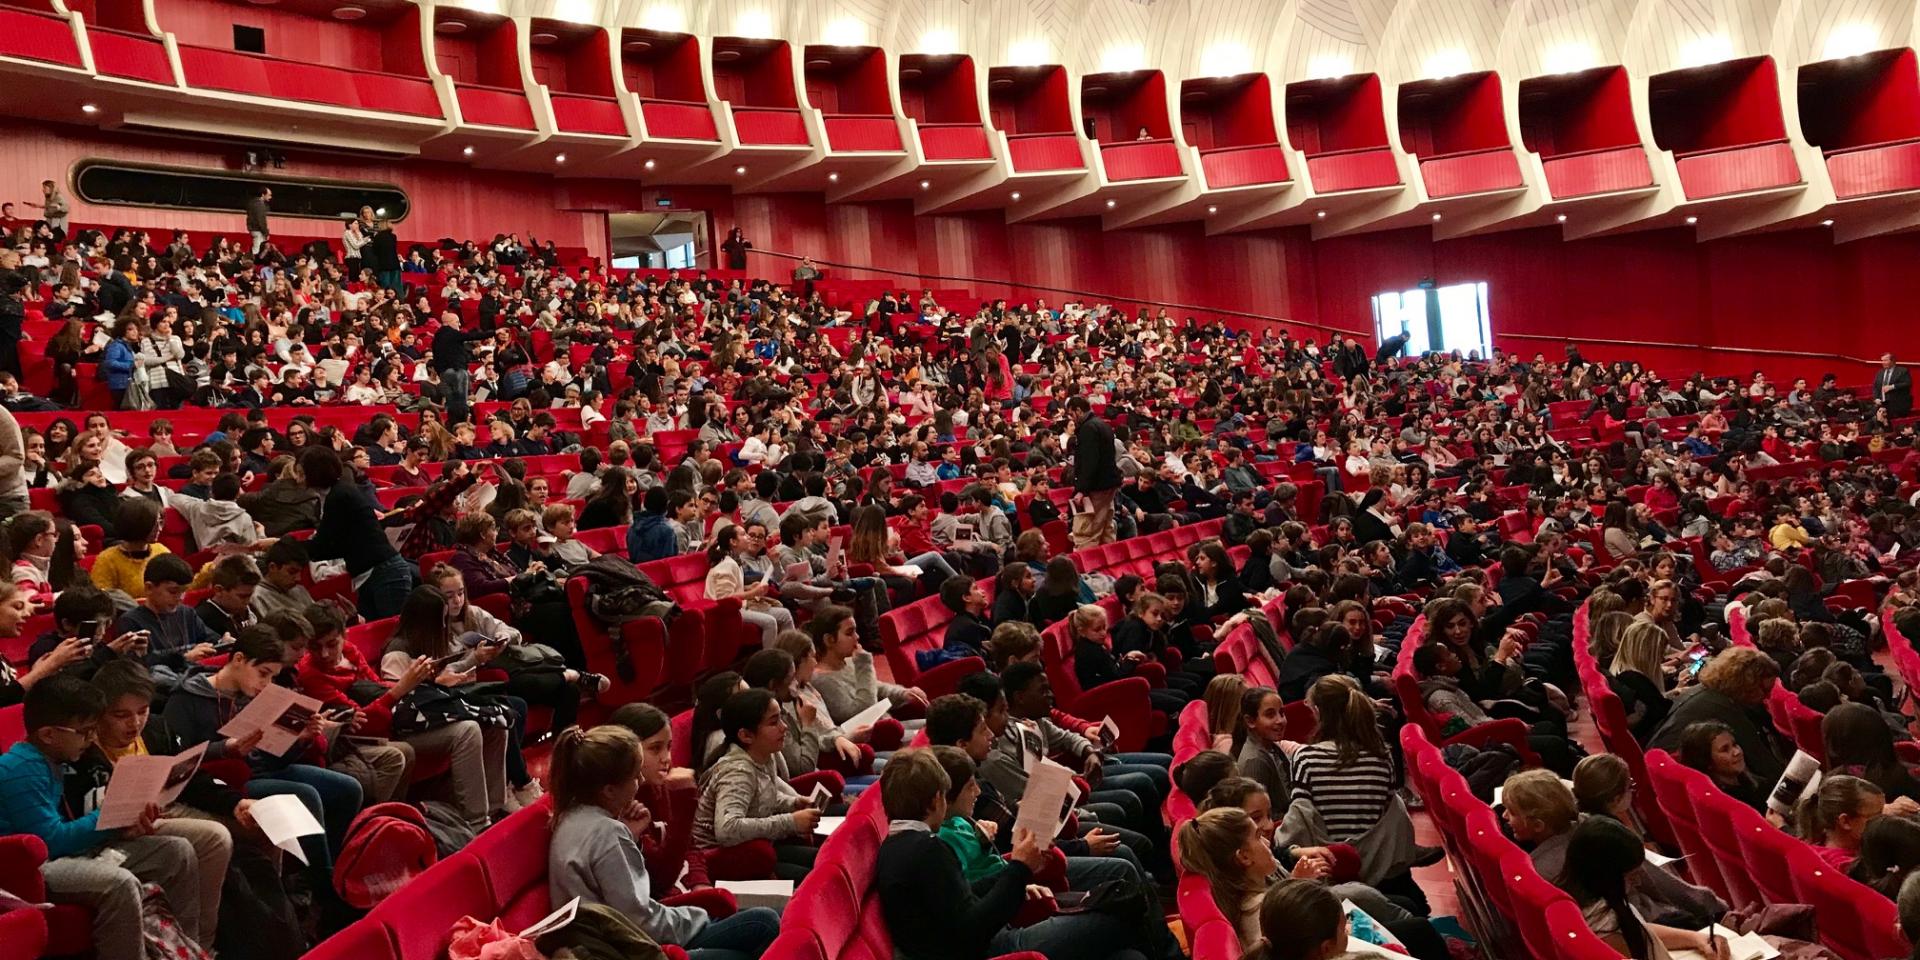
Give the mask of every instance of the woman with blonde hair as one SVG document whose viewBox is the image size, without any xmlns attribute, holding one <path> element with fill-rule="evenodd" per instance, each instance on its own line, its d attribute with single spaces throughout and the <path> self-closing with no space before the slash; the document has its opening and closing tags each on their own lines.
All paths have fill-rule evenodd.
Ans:
<svg viewBox="0 0 1920 960">
<path fill-rule="evenodd" d="M 1595 660 L 1603 670 L 1609 668 L 1619 648 L 1627 628 L 1634 622 L 1633 616 L 1622 609 L 1602 613 L 1595 610 L 1590 599 L 1589 604 L 1589 648 Z M 1609 596 L 1618 596 L 1610 591 L 1604 591 Z M 1600 596 L 1603 591 L 1596 591 L 1594 596 Z"/>
<path fill-rule="evenodd" d="M 1177 835 L 1178 852 L 1183 870 L 1206 877 L 1216 906 L 1234 926 L 1243 949 L 1260 940 L 1258 920 L 1260 902 L 1265 893 L 1268 879 L 1280 869 L 1271 847 L 1248 812 L 1237 807 L 1225 806 L 1206 810 L 1182 826 Z"/>
<path fill-rule="evenodd" d="M 1234 745 L 1241 738 L 1244 721 L 1241 715 L 1241 707 L 1248 684 L 1240 674 L 1220 674 L 1212 679 L 1205 688 L 1202 698 L 1206 704 L 1208 730 L 1212 738 L 1212 748 L 1233 757 Z"/>
<path fill-rule="evenodd" d="M 1630 621 L 1619 637 L 1618 646 L 1607 669 L 1609 686 L 1619 698 L 1634 736 L 1643 741 L 1655 731 L 1666 718 L 1671 706 L 1667 696 L 1667 684 L 1663 661 L 1667 645 L 1667 634 L 1658 624 L 1644 620 L 1634 620 L 1625 614 L 1609 614 L 1606 619 L 1624 619 Z"/>
</svg>

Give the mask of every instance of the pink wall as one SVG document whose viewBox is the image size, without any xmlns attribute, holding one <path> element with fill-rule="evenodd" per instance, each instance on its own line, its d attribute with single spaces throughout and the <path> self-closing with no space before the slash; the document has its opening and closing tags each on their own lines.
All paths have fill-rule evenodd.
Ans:
<svg viewBox="0 0 1920 960">
<path fill-rule="evenodd" d="M 558 209 L 551 177 L 477 170 L 461 165 L 423 162 L 356 161 L 332 155 L 305 154 L 289 149 L 287 167 L 277 173 L 398 184 L 410 195 L 413 213 L 396 227 L 403 242 L 430 241 L 445 236 L 466 239 L 516 231 L 603 255 L 607 245 L 604 215 Z M 11 118 L 0 122 L 0 198 L 19 200 L 38 197 L 40 180 L 50 177 L 69 184 L 72 166 L 81 159 L 106 157 L 216 171 L 238 172 L 238 152 L 211 144 L 119 134 L 108 137 Z M 120 206 L 95 206 L 82 201 L 69 190 L 74 223 L 124 225 L 156 230 L 174 229 L 242 231 L 241 214 L 202 213 Z M 339 236 L 339 227 L 318 219 L 272 218 L 273 231 L 288 236 Z"/>
</svg>

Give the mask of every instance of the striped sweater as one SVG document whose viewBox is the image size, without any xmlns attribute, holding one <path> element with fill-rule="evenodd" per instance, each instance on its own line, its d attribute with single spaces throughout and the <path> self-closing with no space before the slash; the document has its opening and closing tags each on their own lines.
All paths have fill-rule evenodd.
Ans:
<svg viewBox="0 0 1920 960">
<path fill-rule="evenodd" d="M 1307 745 L 1294 753 L 1291 763 L 1294 800 L 1305 799 L 1314 805 L 1334 842 L 1345 842 L 1363 834 L 1380 821 L 1393 796 L 1393 769 L 1387 756 L 1361 756 L 1351 763 L 1341 764 L 1337 747 L 1327 741 Z"/>
</svg>

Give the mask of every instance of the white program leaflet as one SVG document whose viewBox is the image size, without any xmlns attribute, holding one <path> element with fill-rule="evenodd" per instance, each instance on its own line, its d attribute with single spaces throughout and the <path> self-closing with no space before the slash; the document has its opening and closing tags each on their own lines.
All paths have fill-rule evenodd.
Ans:
<svg viewBox="0 0 1920 960">
<path fill-rule="evenodd" d="M 1104 717 L 1100 725 L 1099 732 L 1100 744 L 1102 751 L 1111 751 L 1116 747 L 1120 733 L 1120 728 L 1110 715 Z"/>
<path fill-rule="evenodd" d="M 1768 808 L 1786 818 L 1791 818 L 1798 799 L 1808 791 L 1818 788 L 1821 778 L 1820 761 L 1803 751 L 1796 751 L 1788 763 L 1780 779 L 1768 797 Z"/>
<path fill-rule="evenodd" d="M 1725 927 L 1717 924 L 1700 932 L 1707 933 L 1716 940 L 1727 943 L 1730 960 L 1773 960 L 1782 955 L 1759 935 L 1750 933 L 1744 934 L 1736 933 Z M 1671 960 L 1708 960 L 1707 955 L 1693 949 L 1670 950 Z"/>
<path fill-rule="evenodd" d="M 1670 864 L 1678 862 L 1684 859 L 1684 857 L 1669 857 L 1649 849 L 1645 854 L 1645 858 L 1648 863 L 1658 867 L 1664 867 Z"/>
<path fill-rule="evenodd" d="M 204 742 L 175 756 L 129 756 L 117 761 L 99 808 L 98 829 L 116 829 L 134 825 L 149 805 L 165 808 L 176 800 L 198 768 L 208 746 Z"/>
<path fill-rule="evenodd" d="M 274 684 L 269 684 L 217 732 L 228 738 L 243 738 L 257 729 L 263 731 L 258 749 L 274 756 L 283 756 L 294 746 L 310 717 L 319 712 L 324 707 L 320 701 Z"/>
<path fill-rule="evenodd" d="M 808 798 L 814 808 L 824 810 L 831 801 L 832 793 L 823 783 L 816 783 Z"/>
<path fill-rule="evenodd" d="M 1049 760 L 1042 759 L 1031 767 L 1026 788 L 1019 803 L 1014 828 L 1030 830 L 1044 848 L 1050 847 L 1065 821 L 1067 810 L 1079 797 L 1080 791 L 1073 781 L 1074 771 Z"/>
<path fill-rule="evenodd" d="M 299 841 L 301 837 L 322 834 L 323 828 L 304 804 L 295 795 L 281 794 L 258 799 L 251 805 L 250 812 L 257 825 L 275 846 L 292 854 L 306 864 L 307 859 Z"/>
<path fill-rule="evenodd" d="M 790 880 L 766 880 L 732 881 L 722 880 L 715 883 L 716 887 L 733 893 L 740 908 L 764 906 L 776 909 L 782 908 L 793 896 L 794 882 Z"/>
<path fill-rule="evenodd" d="M 827 556 L 827 568 L 830 574 L 839 570 L 844 542 L 844 537 L 835 536 L 830 538 Z"/>
<path fill-rule="evenodd" d="M 854 731 L 863 726 L 870 726 L 888 713 L 891 704 L 888 700 L 880 699 L 868 708 L 862 711 L 841 724 L 839 728 L 841 735 L 851 737 Z"/>
<path fill-rule="evenodd" d="M 581 897 L 576 897 L 516 935 L 521 939 L 530 941 L 546 933 L 566 927 L 575 919 L 581 901 Z"/>
<path fill-rule="evenodd" d="M 829 836 L 843 825 L 846 821 L 847 817 L 822 816 L 813 833 L 817 836 L 825 837 Z"/>
</svg>

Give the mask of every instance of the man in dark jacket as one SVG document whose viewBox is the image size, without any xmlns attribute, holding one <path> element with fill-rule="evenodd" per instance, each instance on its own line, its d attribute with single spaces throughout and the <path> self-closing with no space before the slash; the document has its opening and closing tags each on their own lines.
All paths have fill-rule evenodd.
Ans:
<svg viewBox="0 0 1920 960">
<path fill-rule="evenodd" d="M 642 510 L 635 518 L 627 534 L 628 558 L 637 564 L 678 555 L 677 541 L 667 515 L 667 495 L 664 487 L 655 487 L 647 490 L 644 496 Z"/>
<path fill-rule="evenodd" d="M 1084 396 L 1076 396 L 1068 400 L 1068 412 L 1075 424 L 1073 459 L 1072 543 L 1077 549 L 1114 541 L 1113 512 L 1114 497 L 1121 483 L 1113 430 L 1105 420 L 1092 414 L 1090 404 Z"/>
<path fill-rule="evenodd" d="M 269 242 L 270 234 L 268 222 L 268 205 L 273 196 L 270 188 L 262 186 L 246 206 L 246 227 L 251 236 L 252 241 L 250 252 L 257 257 L 263 252 Z"/>
<path fill-rule="evenodd" d="M 434 369 L 438 371 L 447 395 L 447 409 L 449 422 L 457 424 L 468 418 L 471 384 L 469 367 L 472 361 L 468 343 L 487 339 L 492 335 L 484 330 L 465 332 L 460 330 L 461 316 L 456 310 L 449 309 L 443 312 L 439 326 L 432 339 L 432 361 Z"/>
</svg>

